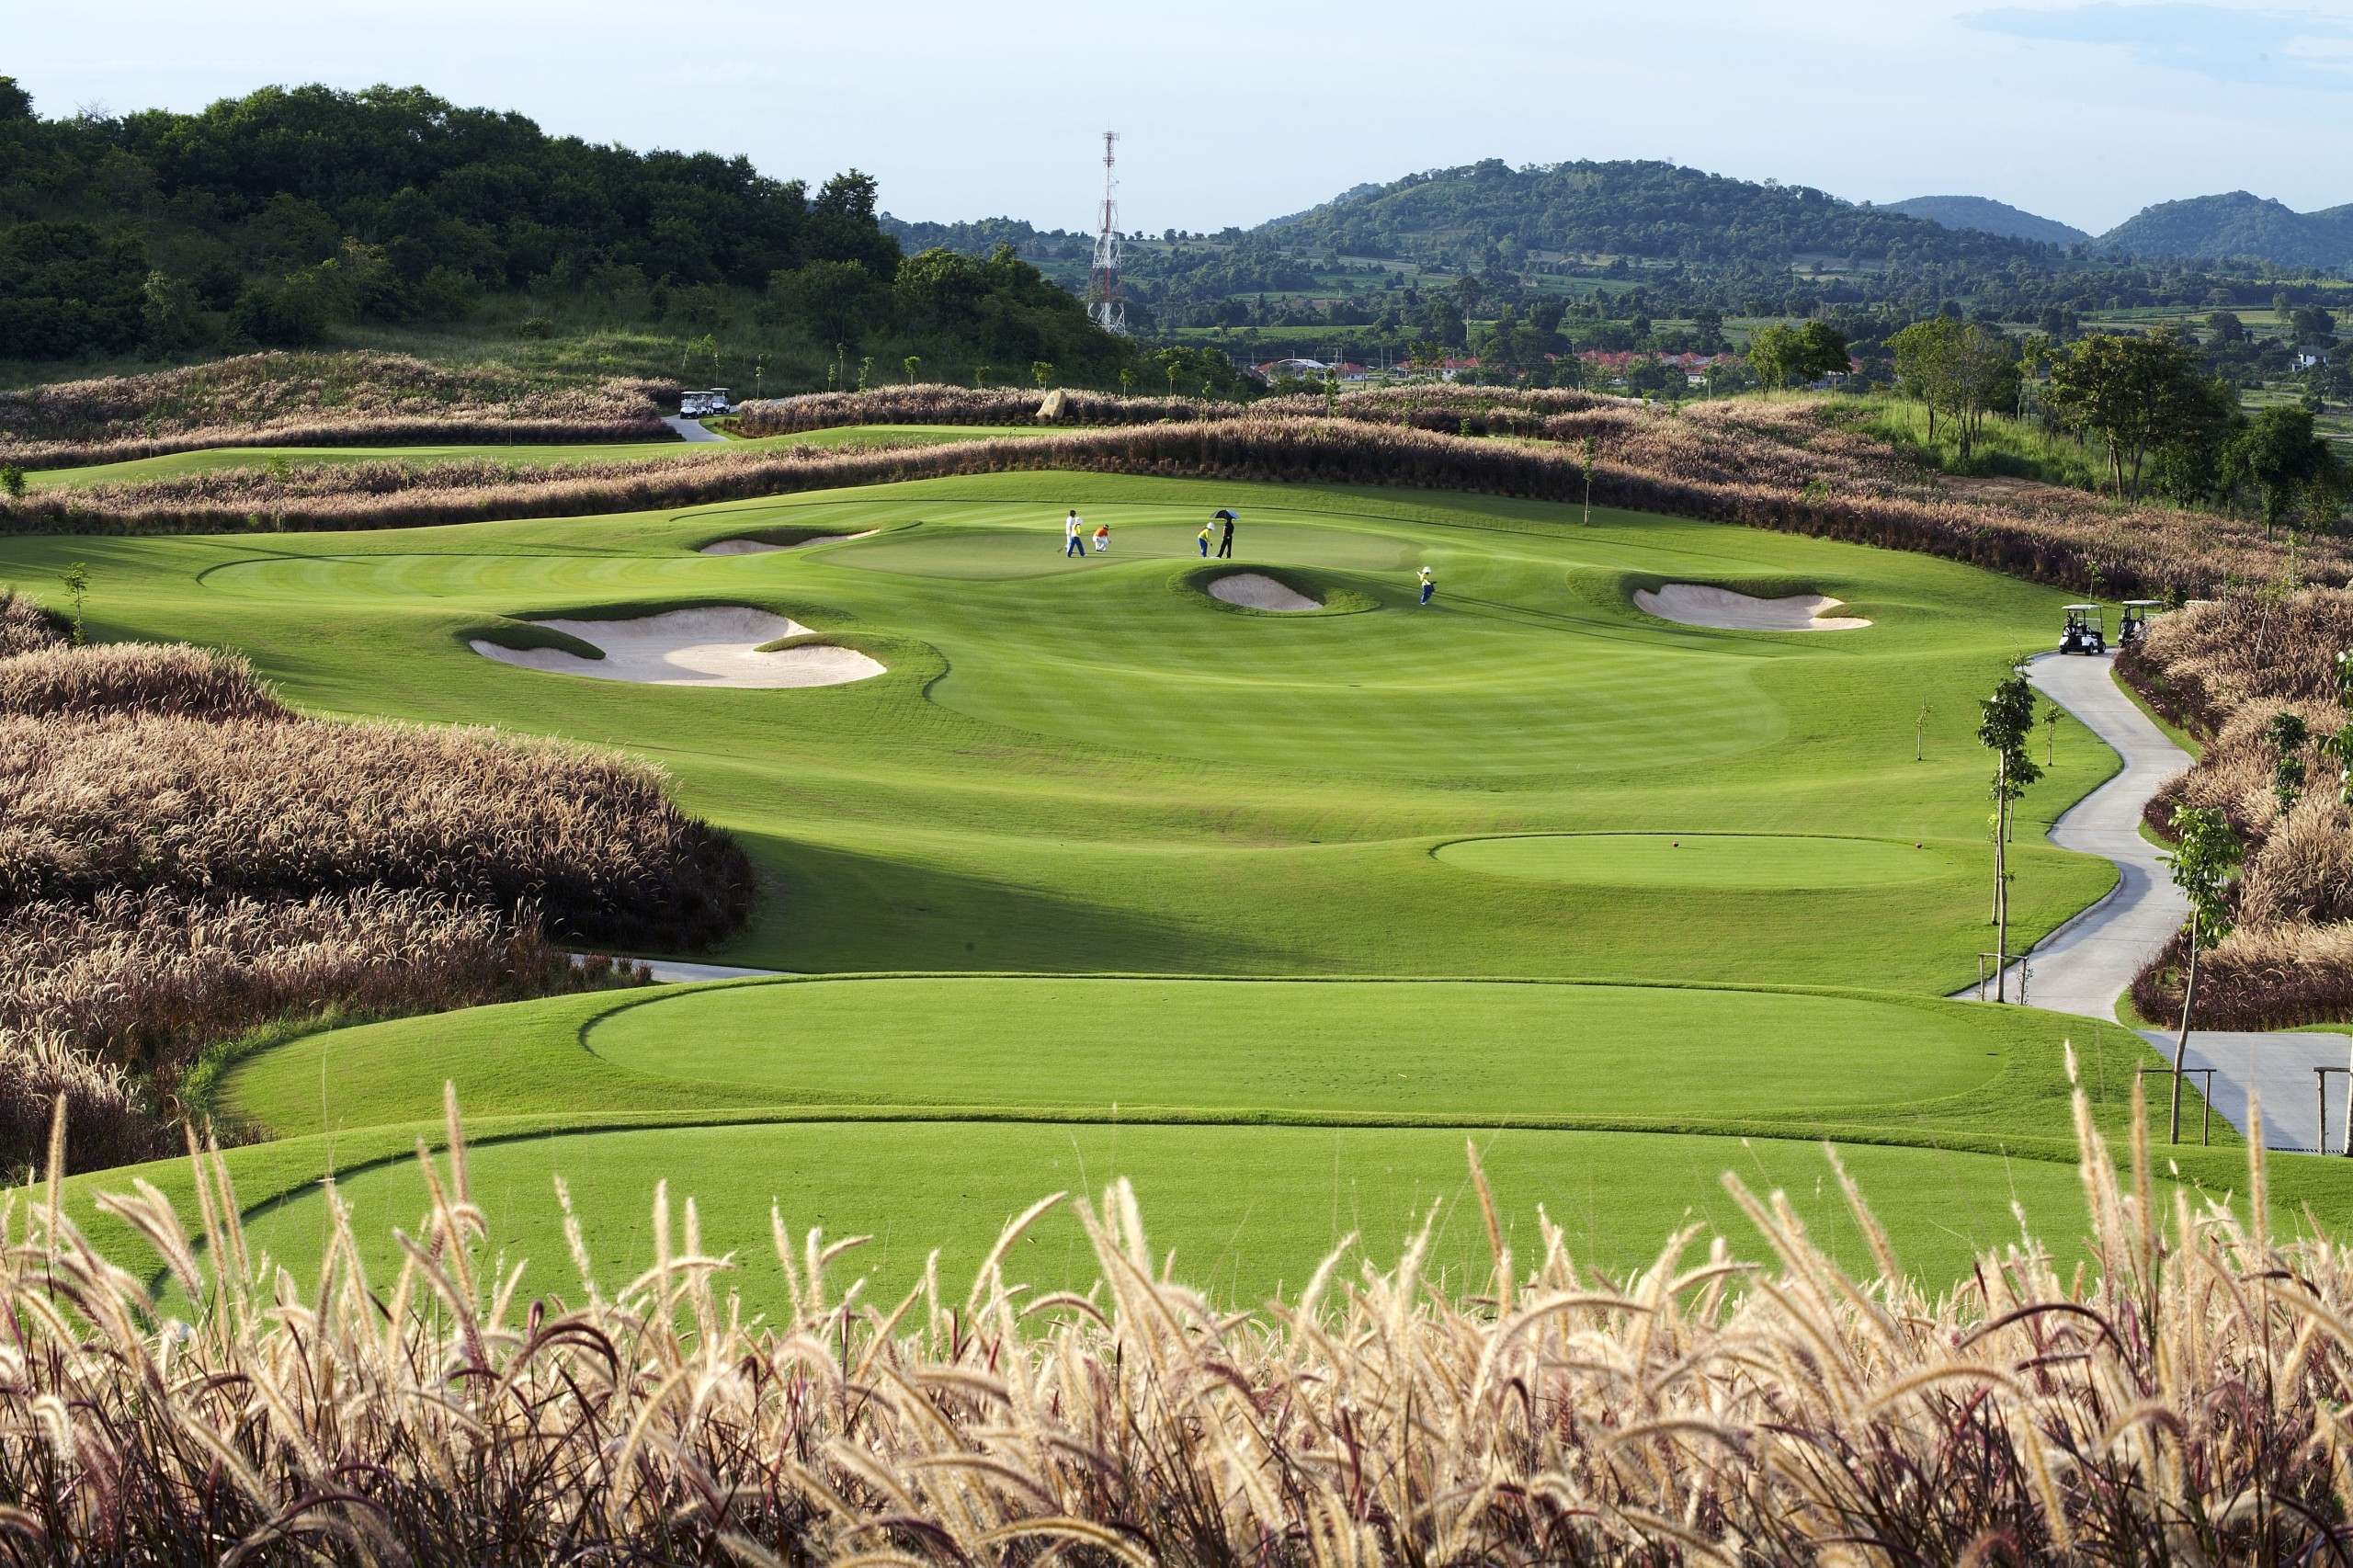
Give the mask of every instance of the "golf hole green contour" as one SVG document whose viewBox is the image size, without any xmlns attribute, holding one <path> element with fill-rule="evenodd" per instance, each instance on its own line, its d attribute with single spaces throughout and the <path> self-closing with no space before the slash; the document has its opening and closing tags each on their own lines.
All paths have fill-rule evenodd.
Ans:
<svg viewBox="0 0 2353 1568">
<path fill-rule="evenodd" d="M 1460 840 L 1439 846 L 1434 858 L 1459 870 L 1562 884 L 1731 890 L 1819 891 L 1882 887 L 1939 880 L 1961 869 L 1943 849 L 1892 840 L 1828 836 L 1700 834 L 1592 834 L 1532 835 Z"/>
<path fill-rule="evenodd" d="M 1684 987 L 1469 981 L 1307 981 L 1051 976 L 939 976 L 793 981 L 680 994 L 618 1007 L 585 1030 L 590 1052 L 631 1072 L 802 1105 L 954 1108 L 967 1114 L 1068 1114 L 1119 1105 L 1124 1117 L 1160 1111 L 1233 1123 L 1326 1117 L 1405 1124 L 1458 1118 L 1677 1117 L 1735 1085 L 1745 1113 L 1914 1102 L 1969 1091 L 1999 1071 L 2007 1048 L 1986 1033 L 1982 1008 L 1885 997 Z M 1865 1060 L 1869 1074 L 1828 1070 Z"/>
</svg>

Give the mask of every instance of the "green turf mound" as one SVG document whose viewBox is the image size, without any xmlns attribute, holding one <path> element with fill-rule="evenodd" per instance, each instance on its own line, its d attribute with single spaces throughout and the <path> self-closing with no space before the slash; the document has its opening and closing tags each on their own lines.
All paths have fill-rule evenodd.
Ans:
<svg viewBox="0 0 2353 1568">
<path fill-rule="evenodd" d="M 1658 987 L 1464 982 L 1161 980 L 1057 976 L 899 978 L 790 982 L 674 994 L 622 1006 L 591 1025 L 585 1037 L 593 1054 L 629 1071 L 801 1104 L 967 1107 L 980 1113 L 1109 1107 L 1256 1121 L 1293 1116 L 1392 1119 L 1605 1117 L 1677 1119 L 1736 1082 L 1744 1114 L 1822 1110 L 1961 1094 L 1999 1072 L 2004 1047 L 1965 1007 L 1881 998 Z M 1829 1062 L 1870 1058 L 1870 1074 L 1831 1074 Z"/>
<path fill-rule="evenodd" d="M 1962 869 L 1948 851 L 1890 840 L 1824 836 L 1701 834 L 1600 834 L 1534 835 L 1459 840 L 1436 850 L 1438 860 L 1465 871 L 1574 885 L 1636 887 L 1813 890 L 1880 887 L 1933 881 L 1960 874 Z"/>
<path fill-rule="evenodd" d="M 475 1144 L 470 1194 L 487 1217 L 490 1250 L 525 1269 L 523 1297 L 579 1292 L 552 1178 L 565 1180 L 602 1288 L 609 1292 L 653 1265 L 655 1183 L 666 1179 L 674 1238 L 686 1199 L 697 1200 L 705 1252 L 735 1260 L 719 1288 L 742 1294 L 747 1313 L 787 1304 L 770 1228 L 771 1205 L 795 1244 L 809 1230 L 872 1239 L 838 1264 L 840 1281 L 871 1271 L 868 1298 L 889 1303 L 917 1281 L 936 1247 L 941 1281 L 961 1292 L 1006 1220 L 1050 1193 L 1095 1194 L 1117 1176 L 1133 1181 L 1157 1256 L 1173 1248 L 1176 1275 L 1239 1307 L 1296 1294 L 1318 1259 L 1353 1232 L 1370 1256 L 1390 1262 L 1441 1200 L 1447 1210 L 1425 1268 L 1458 1283 L 1483 1278 L 1491 1264 L 1467 1176 L 1461 1131 L 832 1123 L 601 1131 Z M 1816 1240 L 1853 1265 L 1870 1260 L 1821 1145 L 1806 1141 L 1597 1132 L 1507 1132 L 1479 1137 L 1482 1162 L 1516 1250 L 1533 1251 L 1537 1206 L 1563 1229 L 1579 1262 L 1616 1271 L 1644 1266 L 1680 1224 L 1720 1226 L 1742 1257 L 1766 1256 L 1720 1178 L 1729 1169 L 1757 1191 L 1785 1190 Z M 1935 1150 L 1853 1145 L 1840 1158 L 1899 1233 L 1900 1265 L 1938 1282 L 1965 1277 L 1973 1250 L 2017 1239 L 2012 1200 L 2063 1259 L 2078 1255 L 2086 1217 L 2074 1165 Z M 371 1278 L 392 1278 L 402 1260 L 391 1229 L 413 1230 L 428 1199 L 415 1161 L 403 1158 L 339 1177 Z M 1067 1208 L 1058 1208 L 1015 1246 L 1006 1274 L 1035 1290 L 1086 1288 L 1097 1276 L 1083 1232 Z M 248 1222 L 249 1246 L 304 1278 L 315 1277 L 325 1224 L 324 1196 L 314 1187 Z"/>
<path fill-rule="evenodd" d="M 1190 568 L 1172 579 L 1172 589 L 1189 601 L 1229 614 L 1287 619 L 1354 614 L 1381 608 L 1379 598 L 1326 574 L 1275 565 L 1222 561 L 1211 565 Z M 1232 597 L 1218 590 L 1220 583 L 1244 583 L 1260 578 L 1308 602 L 1301 605 L 1268 606 L 1252 603 L 1246 594 Z"/>
</svg>

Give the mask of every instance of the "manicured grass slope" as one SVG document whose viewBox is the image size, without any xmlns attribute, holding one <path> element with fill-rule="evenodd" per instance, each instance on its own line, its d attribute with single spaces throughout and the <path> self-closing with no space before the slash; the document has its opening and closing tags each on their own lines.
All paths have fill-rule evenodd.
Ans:
<svg viewBox="0 0 2353 1568">
<path fill-rule="evenodd" d="M 232 644 L 314 710 L 506 726 L 622 744 L 671 767 L 686 803 L 738 834 L 768 880 L 767 903 L 727 960 L 802 971 L 983 971 L 982 976 L 729 989 L 625 1010 L 426 1018 L 319 1037 L 255 1061 L 234 1083 L 240 1110 L 301 1141 L 232 1152 L 251 1199 L 290 1193 L 324 1164 L 373 1165 L 408 1146 L 450 1078 L 483 1135 L 565 1134 L 495 1143 L 481 1156 L 538 1196 L 551 1171 L 599 1185 L 591 1232 L 623 1234 L 657 1176 L 729 1207 L 790 1171 L 790 1210 L 829 1191 L 962 1249 L 1055 1184 L 1032 1155 L 1116 1134 L 1185 1255 L 1249 1256 L 1230 1277 L 1246 1294 L 1313 1265 L 1298 1206 L 1329 1185 L 1330 1147 L 1387 1179 L 1385 1215 L 1459 1185 L 1467 1130 L 1524 1153 L 1533 1199 L 1552 1172 L 1593 1172 L 1597 1244 L 1631 1262 L 1710 1195 L 1734 1135 L 1824 1169 L 1792 1136 L 1946 1145 L 1872 1153 L 1902 1236 L 1941 1271 L 1989 1236 L 1952 1206 L 2006 1219 L 2009 1184 L 2069 1188 L 2058 1036 L 2080 1029 L 1919 1001 L 1679 989 L 1735 983 L 1945 992 L 1970 979 L 1984 936 L 1984 786 L 1973 703 L 2017 651 L 2045 642 L 2060 595 L 1927 559 L 1674 519 L 1392 493 L 1019 473 L 638 516 L 323 536 L 0 540 L 0 578 L 31 583 L 86 560 L 93 632 Z M 758 605 L 840 636 L 892 666 L 858 686 L 784 692 L 618 686 L 494 665 L 465 647 L 503 618 L 645 610 L 701 603 Z M 1659 580 L 1802 583 L 1843 598 L 1877 624 L 1838 635 L 1725 633 L 1667 625 L 1631 609 L 1625 586 Z M 2109 867 L 2033 846 L 2034 829 L 2108 774 L 2113 756 L 2063 722 L 2050 781 L 2027 801 L 2015 924 L 2030 937 L 2106 891 Z M 1217 504 L 1243 510 L 1239 558 L 1372 603 L 1366 613 L 1290 618 L 1224 611 L 1188 585 L 1199 520 Z M 1656 987 L 1176 984 L 1150 974 L 1551 977 L 1666 983 Z M 763 556 L 699 556 L 714 540 L 799 528 L 876 537 Z M 1068 504 L 1114 529 L 1109 555 L 1064 562 L 1059 517 Z M 517 1198 L 506 1239 L 552 1260 L 544 1206 Z M 1129 972 L 1131 982 L 984 978 L 989 971 Z M 377 1166 L 353 1181 L 397 1208 L 402 1174 Z M 1412 605 L 1411 574 L 1437 571 L 1438 603 Z M 1695 835 L 1690 861 L 1640 837 L 1590 835 Z M 2001 1149 L 2063 1156 L 2008 1176 Z M 312 1199 L 282 1209 L 290 1256 Z"/>
<path fill-rule="evenodd" d="M 1973 702 L 2011 652 L 2044 641 L 2057 595 L 1930 560 L 1708 525 L 1618 515 L 1580 528 L 1566 507 L 1024 473 L 672 514 L 323 536 L 0 540 L 0 577 L 30 584 L 86 560 L 97 634 L 182 637 L 243 648 L 301 704 L 325 711 L 500 725 L 624 744 L 673 767 L 687 803 L 741 835 L 772 887 L 768 909 L 726 959 L 801 971 L 901 968 L 1563 975 L 1952 989 L 1975 972 L 1984 807 Z M 464 646 L 497 618 L 696 602 L 757 604 L 851 639 L 892 666 L 884 678 L 821 691 L 747 692 L 613 686 L 490 665 Z M 1593 831 L 1789 833 L 1935 842 L 1949 874 L 1922 882 L 1791 891 L 1649 884 L 1593 893 L 1461 869 L 1430 852 L 1468 836 Z M 1619 600 L 1571 588 L 1571 574 L 1806 577 L 1880 619 L 1870 631 L 1814 637 L 1699 631 L 1650 620 Z M 1242 552 L 1369 592 L 1374 612 L 1295 619 L 1222 613 L 1176 585 L 1210 502 L 1243 506 Z M 2112 874 L 2100 863 L 2023 848 L 2018 924 L 2032 935 L 2099 894 Z M 2028 799 L 2028 830 L 2106 775 L 2113 758 L 2064 724 L 2052 780 Z M 694 545 L 785 526 L 896 530 L 848 544 L 755 557 L 702 558 Z M 1057 520 L 1065 500 L 1115 527 L 1110 557 L 1064 564 Z M 1406 604 L 1407 565 L 1429 561 L 1443 587 L 1428 611 Z M 1927 762 L 1912 763 L 1915 719 L 1927 702 Z"/>
</svg>

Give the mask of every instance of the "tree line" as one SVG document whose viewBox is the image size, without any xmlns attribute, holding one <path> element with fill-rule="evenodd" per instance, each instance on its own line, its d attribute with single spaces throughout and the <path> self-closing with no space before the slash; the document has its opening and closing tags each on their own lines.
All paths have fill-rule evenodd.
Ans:
<svg viewBox="0 0 2353 1568">
<path fill-rule="evenodd" d="M 484 295 L 521 290 L 539 300 L 594 299 L 664 318 L 674 302 L 716 290 L 754 299 L 764 325 L 800 332 L 822 349 L 864 350 L 880 338 L 964 363 L 1051 360 L 1074 371 L 1122 360 L 1121 346 L 1089 324 L 1076 301 L 1008 251 L 911 266 L 877 218 L 875 181 L 853 168 L 816 186 L 764 176 L 743 157 L 630 149 L 548 135 L 520 113 L 457 107 L 420 87 L 271 87 L 187 114 L 165 110 L 44 119 L 13 78 L 0 84 L 0 353 L 28 358 L 319 343 L 337 322 L 439 323 L 463 320 Z"/>
</svg>

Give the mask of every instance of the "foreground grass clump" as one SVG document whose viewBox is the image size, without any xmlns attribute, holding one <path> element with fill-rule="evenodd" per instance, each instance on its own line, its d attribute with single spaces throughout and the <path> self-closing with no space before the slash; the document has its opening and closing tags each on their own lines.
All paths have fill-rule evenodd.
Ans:
<svg viewBox="0 0 2353 1568">
<path fill-rule="evenodd" d="M 584 980 L 555 938 L 657 944 L 703 943 L 730 931 L 749 908 L 753 873 L 733 843 L 676 809 L 658 773 L 620 758 L 472 732 L 320 722 L 286 709 L 241 657 L 179 645 L 65 646 L 47 619 L 13 594 L 0 600 L 0 631 L 17 651 L 0 659 L 0 1169 L 32 1162 L 51 1103 L 62 1094 L 74 1108 L 77 1165 L 118 1164 L 158 1154 L 180 1079 L 199 1051 L 266 1020 L 332 1007 L 365 1015 L 460 1006 L 575 989 Z"/>
<path fill-rule="evenodd" d="M 574 386 L 493 363 L 449 367 L 400 354 L 364 351 L 342 353 L 259 352 L 174 370 L 42 385 L 0 392 L 0 460 L 34 468 L 103 461 L 222 445 L 310 445 L 427 440 L 640 440 L 668 438 L 657 400 L 676 395 L 674 384 L 620 378 Z"/>
<path fill-rule="evenodd" d="M 1845 1194 L 1876 1263 L 1852 1273 L 1819 1251 L 1786 1199 L 1724 1182 L 1776 1256 L 1761 1267 L 1683 1231 L 1646 1267 L 1612 1278 L 1581 1266 L 1542 1211 L 1530 1256 L 1515 1256 L 1474 1159 L 1464 1223 L 1484 1224 L 1491 1265 L 1484 1281 L 1451 1282 L 1427 1271 L 1437 1208 L 1392 1267 L 1379 1267 L 1345 1239 L 1296 1296 L 1231 1316 L 1162 1270 L 1126 1184 L 1076 1204 L 1099 1278 L 1086 1294 L 1030 1295 L 1009 1273 L 1014 1246 L 1061 1194 L 1014 1218 L 961 1293 L 931 1270 L 902 1300 L 872 1301 L 847 1272 L 863 1238 L 796 1234 L 782 1205 L 772 1216 L 773 1262 L 707 1254 L 696 1206 L 655 1197 L 654 1264 L 632 1279 L 605 1278 L 577 1233 L 563 1293 L 488 1254 L 452 1096 L 446 1163 L 422 1158 L 431 1199 L 392 1280 L 371 1279 L 340 1203 L 316 1279 L 297 1282 L 252 1251 L 218 1155 L 197 1157 L 197 1235 L 153 1187 L 101 1201 L 165 1260 L 161 1300 L 38 1192 L 0 1199 L 0 1299 L 21 1327 L 0 1391 L 0 1519 L 51 1560 L 184 1559 L 190 1540 L 267 1560 L 539 1562 L 568 1557 L 585 1537 L 631 1561 L 1213 1563 L 1822 1562 L 1863 1541 L 1901 1562 L 2313 1561 L 2353 1538 L 2337 1417 L 2353 1368 L 2353 1254 L 2326 1235 L 2272 1236 L 2259 1142 L 2250 1154 L 2251 1215 L 2154 1191 L 2141 1119 L 2121 1173 L 2077 1102 L 2092 1268 L 2063 1272 L 2030 1236 L 1984 1256 L 1967 1287 L 1931 1300 L 1908 1280 L 1851 1180 Z M 741 1269 L 780 1274 L 790 1306 L 747 1324 L 729 1281 Z M 61 1192 L 60 1122 L 47 1193 Z"/>
<path fill-rule="evenodd" d="M 2353 720 L 2341 700 L 2337 657 L 2353 646 L 2353 590 L 2309 588 L 2283 599 L 2245 591 L 2156 618 L 2145 637 L 2119 654 L 2118 670 L 2160 712 L 2203 742 L 2197 764 L 2162 788 L 2145 810 L 2149 828 L 2170 838 L 2173 811 L 2183 806 L 2220 809 L 2247 846 L 2243 870 L 2229 891 L 2236 927 L 2210 953 L 2201 954 L 2198 1022 L 2203 1027 L 2253 1029 L 2353 1019 L 2353 812 L 2338 784 L 2352 757 L 2338 741 Z M 2179 937 L 2135 979 L 2133 1001 L 2145 1017 L 2178 1020 L 2188 953 Z"/>
</svg>

